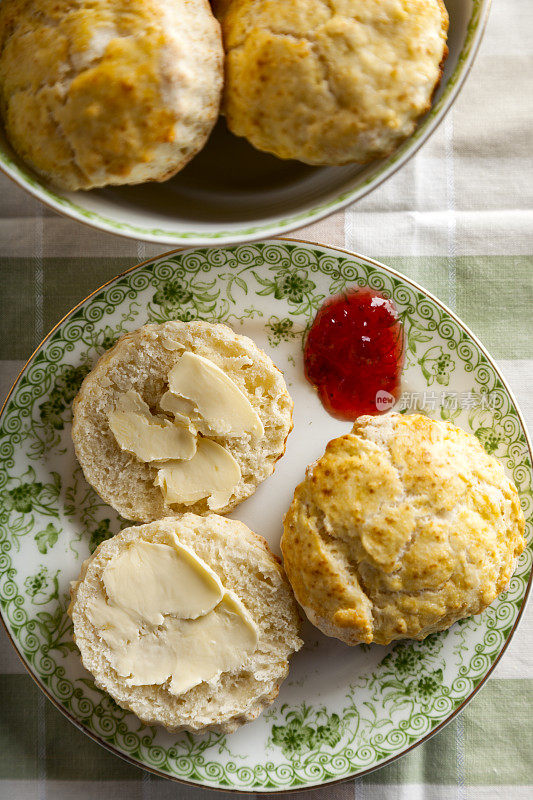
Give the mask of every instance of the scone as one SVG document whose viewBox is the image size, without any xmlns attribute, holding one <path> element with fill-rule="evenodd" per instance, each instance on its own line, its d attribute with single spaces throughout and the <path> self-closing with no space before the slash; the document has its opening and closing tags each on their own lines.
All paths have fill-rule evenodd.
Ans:
<svg viewBox="0 0 533 800">
<path fill-rule="evenodd" d="M 69 612 L 73 620 L 75 640 L 86 668 L 94 675 L 96 685 L 108 692 L 119 705 L 134 712 L 146 725 L 160 724 L 171 730 L 197 731 L 208 728 L 228 732 L 257 717 L 275 698 L 288 671 L 288 659 L 303 644 L 298 636 L 299 618 L 293 596 L 279 563 L 262 538 L 251 532 L 243 523 L 214 515 L 206 517 L 186 514 L 179 519 L 170 519 L 127 529 L 101 544 L 84 564 L 78 581 L 72 584 Z"/>
<path fill-rule="evenodd" d="M 507 587 L 524 546 L 524 518 L 517 491 L 498 461 L 485 452 L 476 437 L 448 423 L 417 415 L 392 414 L 380 417 L 360 417 L 349 434 L 329 442 L 324 456 L 308 468 L 305 480 L 295 489 L 294 499 L 284 521 L 282 548 L 286 570 L 297 598 L 312 622 L 325 633 L 351 645 L 374 642 L 381 644 L 404 638 L 422 639 L 432 632 L 444 630 L 457 620 L 481 612 Z"/>
<path fill-rule="evenodd" d="M 245 137 L 255 147 L 284 159 L 296 159 L 311 165 L 341 165 L 353 162 L 363 163 L 389 154 L 414 131 L 418 118 L 429 109 L 434 91 L 440 80 L 447 49 L 448 16 L 442 0 L 294 0 L 219 0 L 214 9 L 221 22 L 226 53 L 224 98 L 223 105 L 229 129 L 236 135 Z"/>
<path fill-rule="evenodd" d="M 268 356 L 248 338 L 237 334 L 225 325 L 196 321 L 147 325 L 122 337 L 100 360 L 85 379 L 74 402 L 72 434 L 76 453 L 86 478 L 102 498 L 128 520 L 146 522 L 191 511 L 202 514 L 229 511 L 253 493 L 258 485 L 273 472 L 276 461 L 283 455 L 288 434 L 292 428 L 292 402 L 282 375 Z"/>
<path fill-rule="evenodd" d="M 206 0 L 2 0 L 0 7 L 0 109 L 12 148 L 35 170 L 61 189 L 73 190 L 167 179 L 179 171 L 203 146 L 218 116 L 222 88 L 223 54 L 220 28 Z"/>
</svg>

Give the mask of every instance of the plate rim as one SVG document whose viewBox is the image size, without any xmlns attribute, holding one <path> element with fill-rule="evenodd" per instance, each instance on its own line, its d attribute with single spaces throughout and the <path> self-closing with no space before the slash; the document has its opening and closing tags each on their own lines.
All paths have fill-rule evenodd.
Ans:
<svg viewBox="0 0 533 800">
<path fill-rule="evenodd" d="M 0 621 L 9 640 L 26 671 L 47 698 L 75 727 L 109 752 L 137 768 L 179 784 L 220 792 L 239 794 L 280 795 L 299 792 L 331 786 L 368 775 L 389 765 L 406 755 L 438 733 L 461 713 L 485 684 L 504 655 L 518 628 L 530 599 L 533 582 L 533 571 L 532 567 L 518 614 L 509 634 L 499 654 L 476 686 L 453 712 L 420 739 L 384 761 L 353 774 L 300 787 L 289 787 L 271 790 L 255 789 L 250 790 L 216 786 L 184 779 L 140 762 L 99 737 L 80 723 L 48 690 L 31 668 L 19 650 L 5 621 L 3 611 L 0 606 Z M 404 282 L 427 297 L 448 314 L 478 347 L 496 373 L 513 403 L 524 434 L 530 458 L 533 463 L 533 445 L 521 409 L 511 388 L 494 359 L 478 338 L 453 310 L 418 283 L 397 270 L 375 259 L 344 248 L 315 241 L 288 237 L 277 237 L 272 239 L 260 240 L 262 244 L 274 244 L 281 242 L 300 244 L 341 253 L 379 268 Z M 139 262 L 116 275 L 92 291 L 70 309 L 50 330 L 33 351 L 18 373 L 0 408 L 0 420 L 25 370 L 47 341 L 66 320 L 85 303 L 108 286 L 131 272 L 182 252 L 198 249 L 195 245 L 174 249 Z"/>
<path fill-rule="evenodd" d="M 474 0 L 473 15 L 477 12 L 475 3 L 479 4 L 479 18 L 475 23 L 470 44 L 467 38 L 460 52 L 457 64 L 439 102 L 428 113 L 435 112 L 421 131 L 419 126 L 403 145 L 406 149 L 401 152 L 387 165 L 386 158 L 383 171 L 358 188 L 341 191 L 335 198 L 319 203 L 279 221 L 263 222 L 250 227 L 244 226 L 239 230 L 201 232 L 175 231 L 144 227 L 108 217 L 102 212 L 89 210 L 76 205 L 66 194 L 59 195 L 53 188 L 46 187 L 39 176 L 34 177 L 30 167 L 21 168 L 13 162 L 8 154 L 0 151 L 0 172 L 42 203 L 65 218 L 72 219 L 90 228 L 117 235 L 123 238 L 159 244 L 174 245 L 178 244 L 182 247 L 219 246 L 257 241 L 280 235 L 317 222 L 363 199 L 395 174 L 414 156 L 433 134 L 450 111 L 461 92 L 474 64 L 490 15 L 492 0 Z M 461 57 L 466 47 L 468 48 L 463 63 Z"/>
</svg>

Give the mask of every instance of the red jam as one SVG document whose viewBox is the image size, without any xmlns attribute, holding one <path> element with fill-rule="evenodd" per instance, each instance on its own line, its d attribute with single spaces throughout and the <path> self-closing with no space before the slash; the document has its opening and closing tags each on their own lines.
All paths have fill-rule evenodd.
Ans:
<svg viewBox="0 0 533 800">
<path fill-rule="evenodd" d="M 341 420 L 355 420 L 359 415 L 383 413 L 390 409 L 399 396 L 401 376 L 404 360 L 404 331 L 393 302 L 370 288 L 356 288 L 328 299 L 319 310 L 307 337 L 304 354 L 305 376 L 315 386 L 322 402 L 328 412 Z"/>
</svg>

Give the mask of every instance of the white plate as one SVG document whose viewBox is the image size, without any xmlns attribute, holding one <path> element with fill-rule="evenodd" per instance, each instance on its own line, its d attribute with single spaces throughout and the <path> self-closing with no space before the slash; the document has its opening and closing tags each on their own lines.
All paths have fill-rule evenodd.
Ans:
<svg viewBox="0 0 533 800">
<path fill-rule="evenodd" d="M 328 440 L 351 429 L 326 413 L 302 373 L 302 336 L 324 298 L 351 285 L 369 285 L 391 295 L 401 314 L 408 339 L 403 400 L 417 399 L 429 414 L 450 419 L 477 435 L 488 451 L 497 455 L 518 486 L 526 517 L 533 511 L 531 455 L 523 422 L 512 395 L 490 357 L 464 325 L 436 299 L 394 271 L 365 258 L 318 245 L 275 240 L 255 245 L 182 251 L 149 261 L 120 276 L 84 300 L 52 331 L 27 364 L 12 391 L 0 419 L 0 603 L 7 630 L 29 670 L 48 697 L 78 726 L 118 755 L 161 775 L 209 786 L 256 792 L 314 786 L 367 772 L 408 751 L 446 723 L 470 699 L 492 669 L 511 638 L 528 591 L 532 549 L 523 552 L 508 591 L 484 612 L 422 642 L 351 648 L 319 634 L 309 623 L 304 627 L 305 648 L 292 659 L 290 674 L 273 706 L 257 720 L 231 735 L 171 734 L 160 728 L 145 726 L 98 690 L 82 667 L 66 613 L 69 582 L 77 577 L 82 561 L 98 543 L 125 525 L 88 487 L 74 457 L 70 434 L 71 403 L 82 379 L 100 353 L 120 335 L 149 321 L 198 318 L 226 322 L 254 339 L 282 369 L 295 402 L 295 426 L 277 470 L 233 515 L 267 538 L 278 553 L 282 518 L 308 463 L 321 455 Z"/>
</svg>

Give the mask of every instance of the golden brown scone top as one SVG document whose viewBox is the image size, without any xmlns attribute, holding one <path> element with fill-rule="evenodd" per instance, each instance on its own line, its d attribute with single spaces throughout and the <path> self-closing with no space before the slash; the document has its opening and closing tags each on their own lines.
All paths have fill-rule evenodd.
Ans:
<svg viewBox="0 0 533 800">
<path fill-rule="evenodd" d="M 194 74 L 189 74 L 198 59 L 194 51 L 183 50 L 179 59 L 164 9 L 169 3 L 147 0 L 5 0 L 0 5 L 0 108 L 9 138 L 16 151 L 35 169 L 64 189 L 90 188 L 99 185 L 165 178 L 177 171 L 203 143 L 217 115 L 221 85 L 222 55 L 219 25 L 213 18 L 206 0 L 181 0 L 176 7 L 183 12 L 186 27 L 197 14 L 204 14 L 207 22 L 200 21 L 197 33 L 204 36 L 203 65 L 215 88 L 205 94 L 205 119 L 195 119 L 197 111 L 192 105 Z M 183 157 L 168 146 L 183 136 Z M 176 102 L 176 86 L 183 92 L 181 100 Z M 196 90 L 202 95 L 203 84 Z"/>
<path fill-rule="evenodd" d="M 476 437 L 450 424 L 415 415 L 392 414 L 382 417 L 360 417 L 351 433 L 329 442 L 324 456 L 308 468 L 305 480 L 296 488 L 292 504 L 285 518 L 282 545 L 286 571 L 297 598 L 310 618 L 321 630 L 351 644 L 373 641 L 382 644 L 401 638 L 422 638 L 468 615 L 479 613 L 505 589 L 514 571 L 516 559 L 524 548 L 524 518 L 516 488 L 506 476 L 500 463 L 484 451 Z"/>
<path fill-rule="evenodd" d="M 283 158 L 298 159 L 306 163 L 339 165 L 354 162 L 362 163 L 388 154 L 414 130 L 418 118 L 429 108 L 434 90 L 440 79 L 442 63 L 446 55 L 448 16 L 442 0 L 271 0 L 217 0 L 214 8 L 222 25 L 226 55 L 226 80 L 224 94 L 224 109 L 230 130 L 237 135 L 246 137 L 255 147 Z"/>
</svg>

